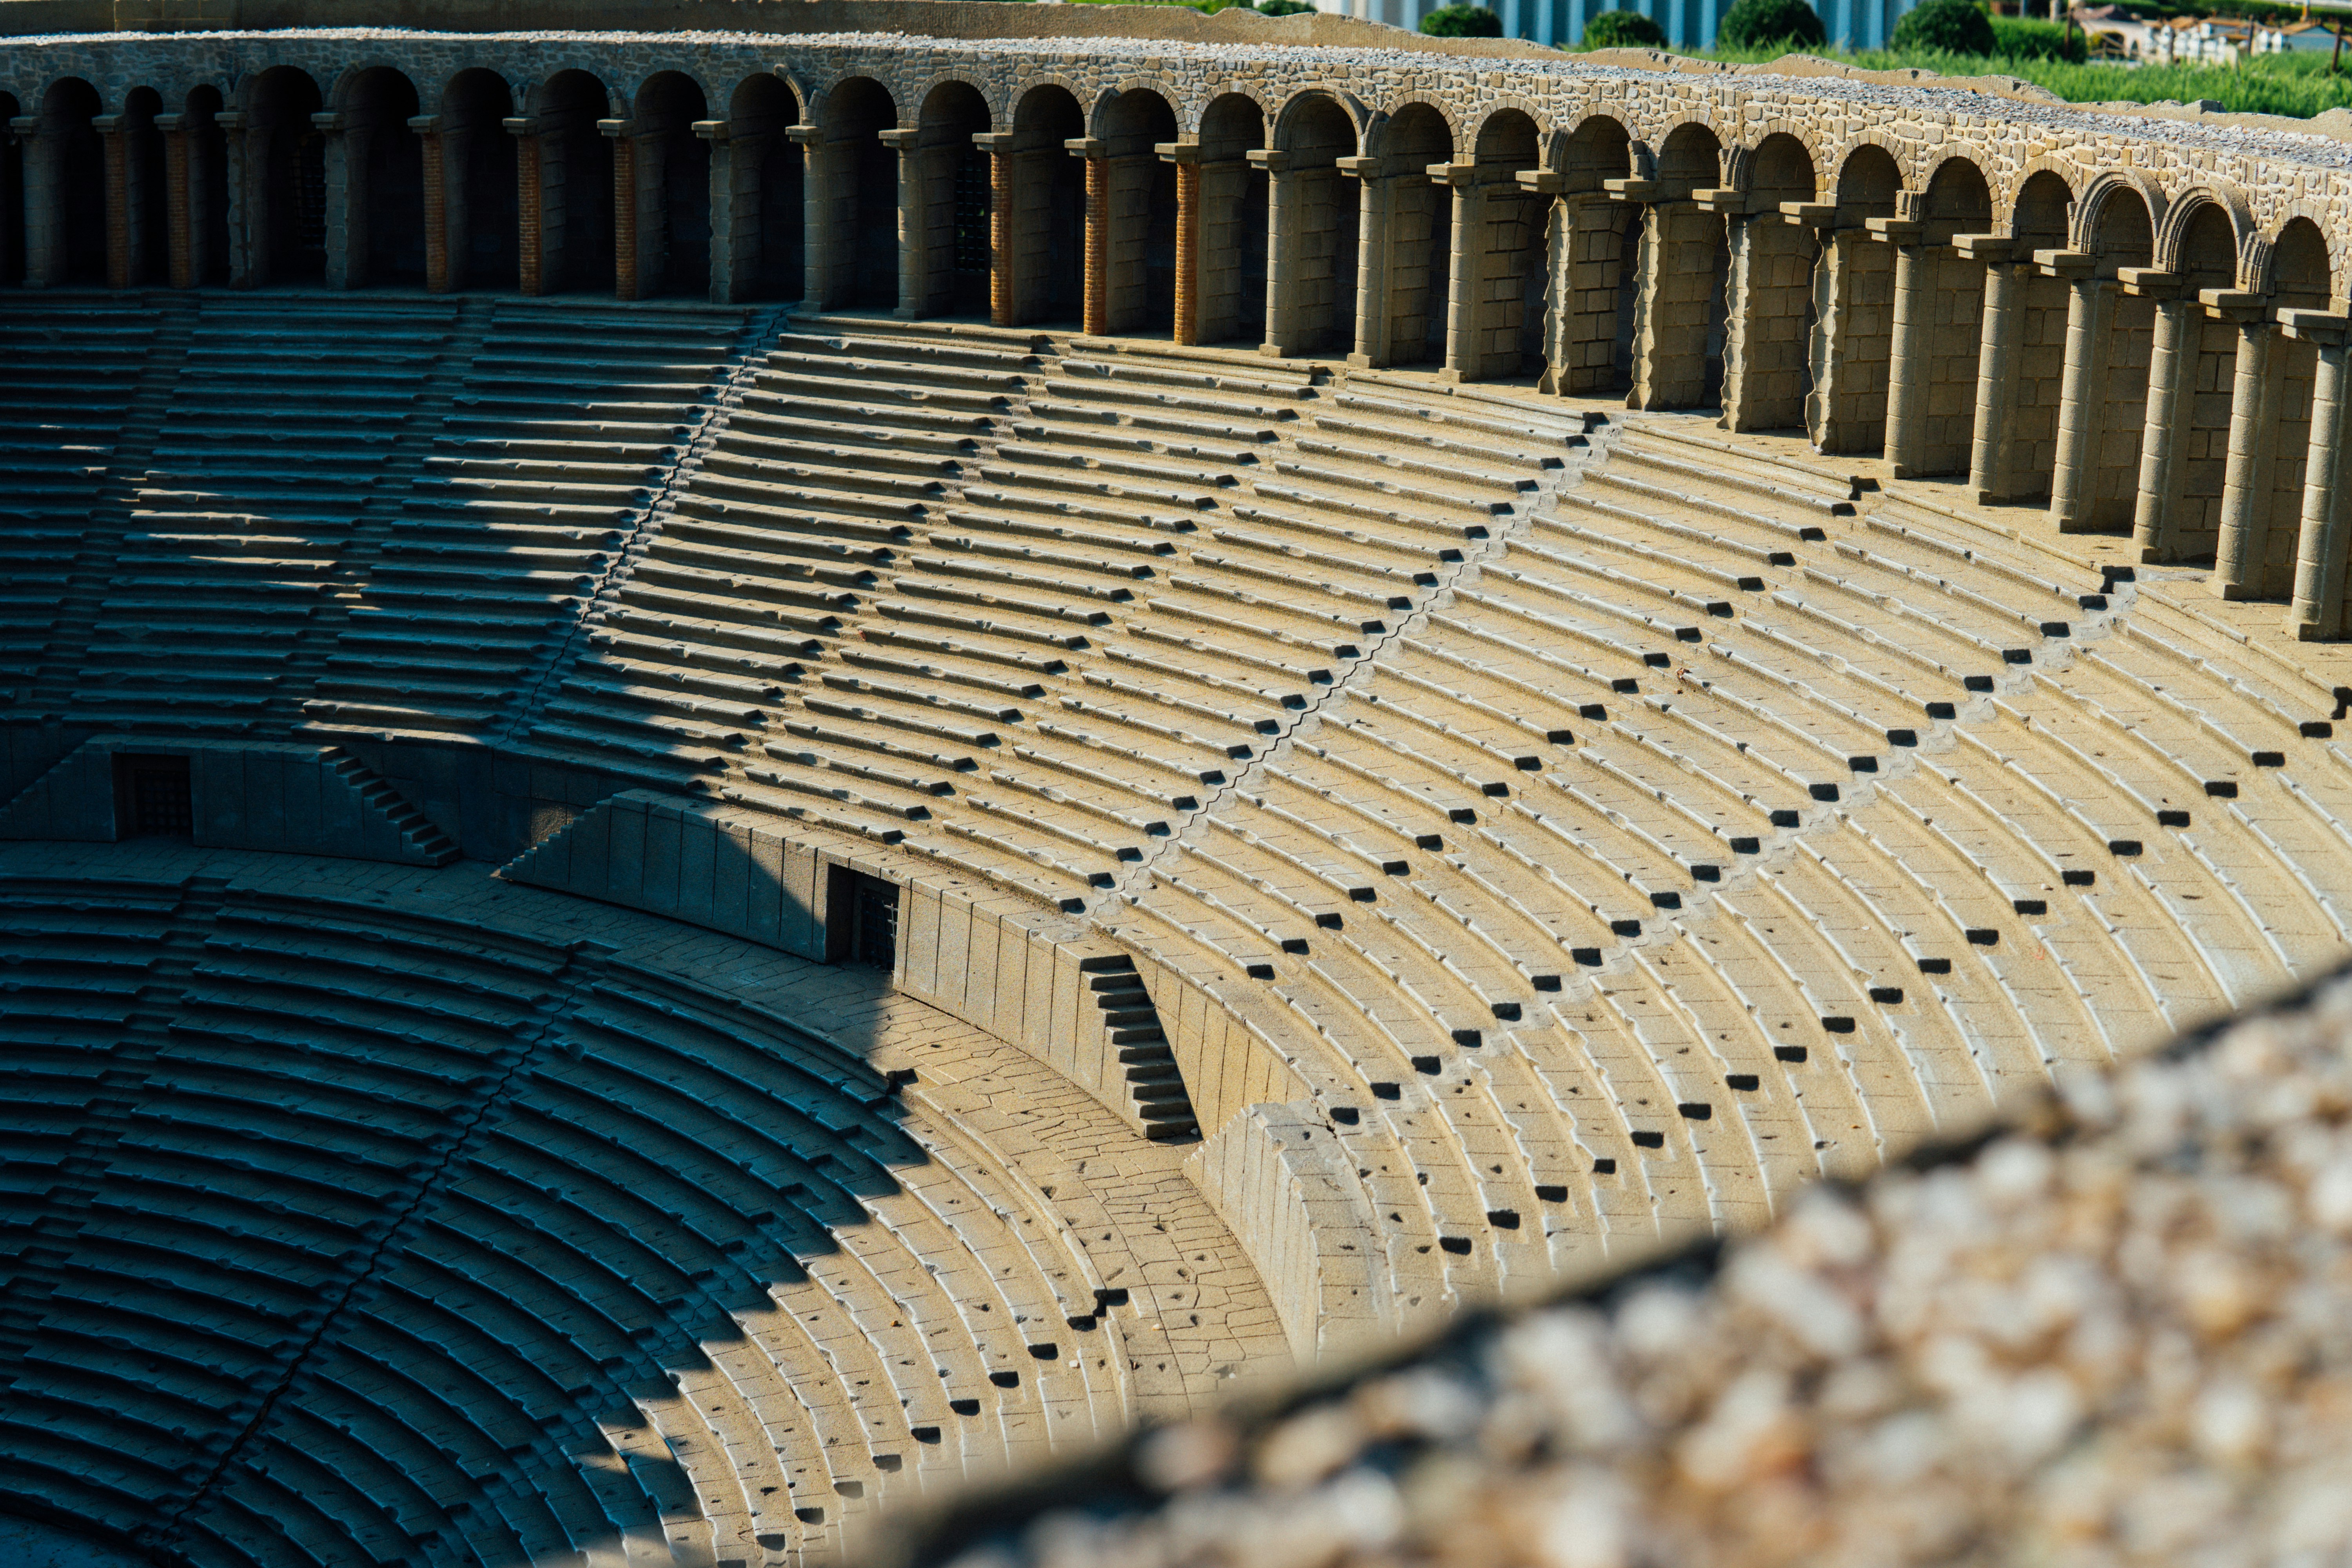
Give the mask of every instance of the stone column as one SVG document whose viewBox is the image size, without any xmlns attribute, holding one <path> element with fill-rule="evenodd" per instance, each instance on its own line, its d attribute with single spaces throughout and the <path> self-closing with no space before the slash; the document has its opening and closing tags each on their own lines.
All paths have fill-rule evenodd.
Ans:
<svg viewBox="0 0 2352 1568">
<path fill-rule="evenodd" d="M 2347 616 L 2347 572 L 2352 572 L 2352 499 L 2344 494 L 2345 481 L 2352 479 L 2345 461 L 2347 399 L 2352 397 L 2352 318 L 2333 312 L 2290 309 L 2280 313 L 2286 335 L 2315 344 L 2316 360 L 2308 454 L 2300 517 L 2294 582 L 2287 626 L 2300 641 L 2339 639 L 2352 632 L 2352 616 Z"/>
<path fill-rule="evenodd" d="M 895 128 L 877 132 L 877 140 L 897 155 L 898 283 L 892 316 L 911 321 L 924 313 L 926 286 L 929 276 L 929 228 L 924 216 L 919 129 Z"/>
<path fill-rule="evenodd" d="M 972 143 L 990 155 L 991 172 L 990 253 L 990 316 L 992 324 L 1001 327 L 1015 326 L 1018 305 L 1016 262 L 1013 231 L 1016 145 L 1015 133 L 1007 132 L 974 132 Z M 1181 271 L 1178 287 L 1180 321 L 1185 295 Z"/>
<path fill-rule="evenodd" d="M 1174 266 L 1174 319 L 1171 340 L 1179 345 L 1195 345 L 1199 340 L 1199 255 L 1201 205 L 1201 145 L 1196 140 L 1154 144 L 1156 155 L 1175 164 L 1177 205 Z"/>
<path fill-rule="evenodd" d="M 412 117 L 405 123 L 418 135 L 422 163 L 425 286 L 429 293 L 449 293 L 453 288 L 446 170 L 441 116 L 433 114 Z"/>
<path fill-rule="evenodd" d="M 836 232 L 833 210 L 834 160 L 828 156 L 822 125 L 803 123 L 785 128 L 785 139 L 803 149 L 803 300 L 800 308 L 806 312 L 821 312 L 838 296 L 835 274 L 844 237 Z"/>
<path fill-rule="evenodd" d="M 646 282 L 640 236 L 642 231 L 638 204 L 638 157 L 640 142 L 633 119 L 599 119 L 597 130 L 613 142 L 612 173 L 615 299 L 633 301 L 643 297 Z"/>
<path fill-rule="evenodd" d="M 1867 220 L 1870 231 L 1894 246 L 1895 254 L 1892 331 L 1889 354 L 1885 453 L 1897 479 L 1920 477 L 1927 468 L 1928 401 L 1935 272 L 1939 247 L 1927 245 L 1925 223 L 1905 218 Z"/>
<path fill-rule="evenodd" d="M 2239 600 L 2268 597 L 2268 537 L 2272 506 L 2272 433 L 2268 427 L 2274 407 L 2272 365 L 2275 327 L 2264 296 L 2246 291 L 2210 289 L 2201 292 L 2200 300 L 2231 321 L 2238 332 L 2227 458 L 2213 588 L 2224 599 Z"/>
<path fill-rule="evenodd" d="M 1484 204 L 1477 183 L 1478 165 L 1472 160 L 1426 165 L 1426 174 L 1433 183 L 1451 189 L 1445 350 L 1440 379 L 1452 384 L 1476 378 L 1480 358 L 1477 347 L 1476 288 Z"/>
<path fill-rule="evenodd" d="M 548 279 L 543 231 L 544 193 L 541 178 L 542 149 L 536 121 L 525 116 L 502 120 L 503 130 L 517 138 L 518 227 L 518 267 L 520 292 L 529 298 L 546 293 Z"/>
<path fill-rule="evenodd" d="M 2171 560 L 2177 555 L 2175 502 L 2179 494 L 2195 378 L 2199 311 L 2196 302 L 2179 298 L 2179 276 L 2152 268 L 2125 268 L 2119 274 L 2119 285 L 2127 291 L 2156 301 L 2142 454 L 2134 518 L 2134 536 L 2140 561 L 2151 563 Z"/>
<path fill-rule="evenodd" d="M 1544 321 L 1541 331 L 1545 366 L 1537 387 L 1540 393 L 1558 395 L 1567 391 L 1567 333 L 1573 238 L 1572 226 L 1565 194 L 1565 174 L 1539 169 L 1517 172 L 1516 183 L 1526 194 L 1549 199 L 1544 209 L 1545 255 Z"/>
<path fill-rule="evenodd" d="M 1109 334 L 1109 247 L 1111 217 L 1111 170 L 1106 144 L 1101 139 L 1087 137 L 1066 140 L 1066 152 L 1085 159 L 1085 203 L 1082 330 L 1087 335 L 1100 336 Z"/>
<path fill-rule="evenodd" d="M 193 205 L 190 194 L 190 163 L 187 133 L 183 114 L 159 114 L 154 121 L 164 140 L 166 195 L 166 242 L 170 288 L 183 289 L 194 287 L 194 274 L 192 233 Z"/>
<path fill-rule="evenodd" d="M 734 176 L 735 148 L 727 120 L 708 120 L 690 122 L 690 133 L 710 144 L 709 195 L 710 227 L 709 300 L 715 304 L 735 303 L 745 290 L 740 279 L 740 261 L 738 253 L 738 207 Z"/>
<path fill-rule="evenodd" d="M 1245 155 L 1250 164 L 1267 172 L 1267 257 L 1265 284 L 1265 334 L 1259 352 L 1269 356 L 1282 357 L 1292 352 L 1296 313 L 1293 300 L 1298 285 L 1292 259 L 1297 250 L 1297 237 L 1292 234 L 1296 193 L 1287 153 L 1278 149 L 1253 149 Z"/>
<path fill-rule="evenodd" d="M 364 132 L 353 135 L 341 113 L 328 111 L 312 114 L 311 123 L 324 138 L 325 189 L 325 287 L 347 290 L 363 284 L 368 245 L 366 231 L 366 163 Z"/>
<path fill-rule="evenodd" d="M 25 227 L 25 286 L 30 289 L 53 287 L 63 281 L 65 237 L 59 205 L 54 146 L 45 145 L 38 115 L 12 116 L 8 130 L 23 149 L 23 199 Z"/>
<path fill-rule="evenodd" d="M 263 221 L 254 186 L 257 182 L 244 110 L 217 112 L 214 122 L 222 130 L 227 211 L 226 216 L 229 250 L 227 267 L 229 286 L 236 289 L 250 289 L 257 284 L 266 261 L 260 252 L 267 236 L 255 232 Z"/>
<path fill-rule="evenodd" d="M 2063 250 L 2036 251 L 2035 263 L 2042 270 L 2069 282 L 2070 301 L 2050 513 L 2063 533 L 2086 530 L 2092 514 L 2106 364 L 2112 285 L 2095 276 L 2096 258 L 2085 253 Z"/>
<path fill-rule="evenodd" d="M 2015 241 L 2006 236 L 1968 236 L 1955 241 L 1961 253 L 1986 265 L 1986 289 L 1969 484 L 1979 505 L 2008 500 L 2012 488 L 2013 428 L 2024 323 L 2024 266 L 2014 259 Z"/>
<path fill-rule="evenodd" d="M 1360 194 L 1358 271 L 1354 342 L 1346 363 L 1361 369 L 1384 365 L 1391 360 L 1390 330 L 1392 318 L 1388 299 L 1391 256 L 1395 186 L 1381 159 L 1360 155 L 1339 158 L 1335 163 L 1343 177 L 1357 181 Z"/>
<path fill-rule="evenodd" d="M 103 156 L 103 205 L 105 226 L 105 258 L 108 288 L 125 290 L 131 286 L 130 201 L 129 142 L 124 115 L 113 114 L 94 117 L 91 123 L 100 139 Z"/>
</svg>

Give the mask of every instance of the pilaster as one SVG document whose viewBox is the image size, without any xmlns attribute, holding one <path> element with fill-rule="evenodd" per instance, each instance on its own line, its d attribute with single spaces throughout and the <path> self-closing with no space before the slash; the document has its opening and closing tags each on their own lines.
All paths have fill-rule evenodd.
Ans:
<svg viewBox="0 0 2352 1568">
<path fill-rule="evenodd" d="M 2149 563 L 2175 559 L 2179 552 L 2176 502 L 2180 491 L 2191 399 L 2194 395 L 2198 305 L 2179 297 L 2179 277 L 2152 268 L 2126 268 L 2118 276 L 2122 288 L 2156 301 L 2140 473 L 2134 515 L 2134 537 L 2139 559 Z"/>
<path fill-rule="evenodd" d="M 2243 290 L 2204 290 L 2200 300 L 2227 317 L 2237 330 L 2238 339 L 2219 544 L 2212 586 L 2220 597 L 2234 600 L 2274 597 L 2279 592 L 2270 550 L 2272 430 L 2275 387 L 2272 362 L 2276 329 L 2265 297 Z"/>
<path fill-rule="evenodd" d="M 2285 335 L 2312 343 L 2317 352 L 2308 453 L 2299 522 L 2294 580 L 2287 626 L 2299 640 L 2340 639 L 2352 631 L 2352 616 L 2347 616 L 2347 571 L 2352 571 L 2352 499 L 2346 496 L 2347 398 L 2352 395 L 2352 318 L 2334 312 L 2292 310 L 2280 312 Z"/>
<path fill-rule="evenodd" d="M 2094 466 L 2102 426 L 2109 314 L 2114 285 L 2095 276 L 2096 258 L 2084 253 L 2061 250 L 2036 251 L 2035 265 L 2043 271 L 2066 280 L 2069 288 L 2069 310 L 2062 383 L 2059 427 L 2052 486 L 2051 515 L 2062 532 L 2084 531 L 2089 527 L 2095 484 Z"/>
</svg>

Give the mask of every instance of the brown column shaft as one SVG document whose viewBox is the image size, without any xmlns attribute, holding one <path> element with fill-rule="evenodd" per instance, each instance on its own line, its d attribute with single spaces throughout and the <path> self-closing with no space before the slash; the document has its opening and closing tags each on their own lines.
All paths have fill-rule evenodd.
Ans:
<svg viewBox="0 0 2352 1568">
<path fill-rule="evenodd" d="M 614 225 L 615 297 L 625 301 L 640 298 L 639 256 L 637 244 L 638 218 L 636 205 L 636 137 L 625 133 L 613 137 Z"/>
<path fill-rule="evenodd" d="M 117 115 L 102 130 L 106 265 L 109 288 L 126 290 L 131 284 L 129 226 L 129 172 L 126 162 L 131 144 Z"/>
<path fill-rule="evenodd" d="M 542 236 L 542 195 L 541 180 L 541 148 L 537 135 L 522 134 L 517 138 L 517 175 L 519 190 L 519 289 L 524 296 L 537 296 L 545 292 L 545 271 Z"/>
<path fill-rule="evenodd" d="M 1017 303 L 1012 226 L 1014 194 L 1014 153 L 1006 148 L 991 149 L 991 261 L 990 300 L 992 323 L 1000 327 L 1013 327 Z"/>
<path fill-rule="evenodd" d="M 1201 171 L 1198 162 L 1187 159 L 1176 164 L 1177 210 L 1176 214 L 1173 342 L 1191 346 L 1198 342 L 1199 221 Z"/>
<path fill-rule="evenodd" d="M 175 124 L 165 132 L 166 224 L 170 286 L 177 290 L 194 287 L 187 132 L 184 126 Z"/>
<path fill-rule="evenodd" d="M 1110 217 L 1110 161 L 1105 156 L 1090 155 L 1086 158 L 1086 187 L 1083 329 L 1088 335 L 1106 335 L 1108 331 L 1108 273 Z"/>
<path fill-rule="evenodd" d="M 451 291 L 445 166 L 441 133 L 436 128 L 419 132 L 422 171 L 425 279 L 427 292 L 439 294 Z"/>
</svg>

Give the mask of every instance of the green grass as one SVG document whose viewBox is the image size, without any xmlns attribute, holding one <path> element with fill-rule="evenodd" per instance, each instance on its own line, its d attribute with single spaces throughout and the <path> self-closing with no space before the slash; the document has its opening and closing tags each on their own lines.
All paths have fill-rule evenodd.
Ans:
<svg viewBox="0 0 2352 1568">
<path fill-rule="evenodd" d="M 2352 107 L 2352 47 L 2347 47 L 2346 72 L 2332 75 L 2325 54 L 2254 57 L 2235 67 L 2185 64 L 2131 67 L 2011 56 L 1980 57 L 1880 50 L 1813 52 L 1869 70 L 1919 68 L 1954 77 L 2007 75 L 2039 85 L 2073 102 L 2217 100 L 2225 110 L 2307 118 L 2336 107 Z M 1705 58 L 1763 64 L 1785 52 L 1778 49 L 1676 51 Z"/>
</svg>

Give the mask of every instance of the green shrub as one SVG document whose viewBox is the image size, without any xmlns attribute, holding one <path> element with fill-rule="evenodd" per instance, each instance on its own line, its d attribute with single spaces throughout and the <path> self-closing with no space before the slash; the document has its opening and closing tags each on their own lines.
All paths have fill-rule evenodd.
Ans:
<svg viewBox="0 0 2352 1568">
<path fill-rule="evenodd" d="M 1826 32 L 1819 15 L 1803 0 L 1738 0 L 1718 26 L 1717 45 L 1734 49 L 1783 45 L 1799 48 L 1817 47 L 1826 43 Z"/>
<path fill-rule="evenodd" d="M 1502 33 L 1501 20 L 1497 13 L 1486 6 L 1462 4 L 1450 4 L 1428 13 L 1420 22 L 1420 31 L 1424 35 L 1442 37 L 1500 37 Z"/>
<path fill-rule="evenodd" d="M 1996 43 L 1994 53 L 2013 58 L 2082 61 L 2087 58 L 2087 37 L 2079 29 L 2071 29 L 2063 25 L 2038 19 L 2002 16 L 1990 18 Z"/>
<path fill-rule="evenodd" d="M 1271 16 L 1284 16 L 1311 12 L 1317 8 L 1307 0 L 1257 0 L 1255 9 L 1260 13 Z"/>
<path fill-rule="evenodd" d="M 1974 0 L 1927 0 L 1898 19 L 1890 45 L 1895 50 L 1931 50 L 1960 55 L 1983 56 L 1996 52 L 1998 42 L 1992 21 Z"/>
<path fill-rule="evenodd" d="M 1600 13 L 1587 23 L 1578 47 L 1587 50 L 1621 47 L 1664 48 L 1668 41 L 1663 28 L 1654 19 L 1637 11 L 1617 9 Z"/>
</svg>

